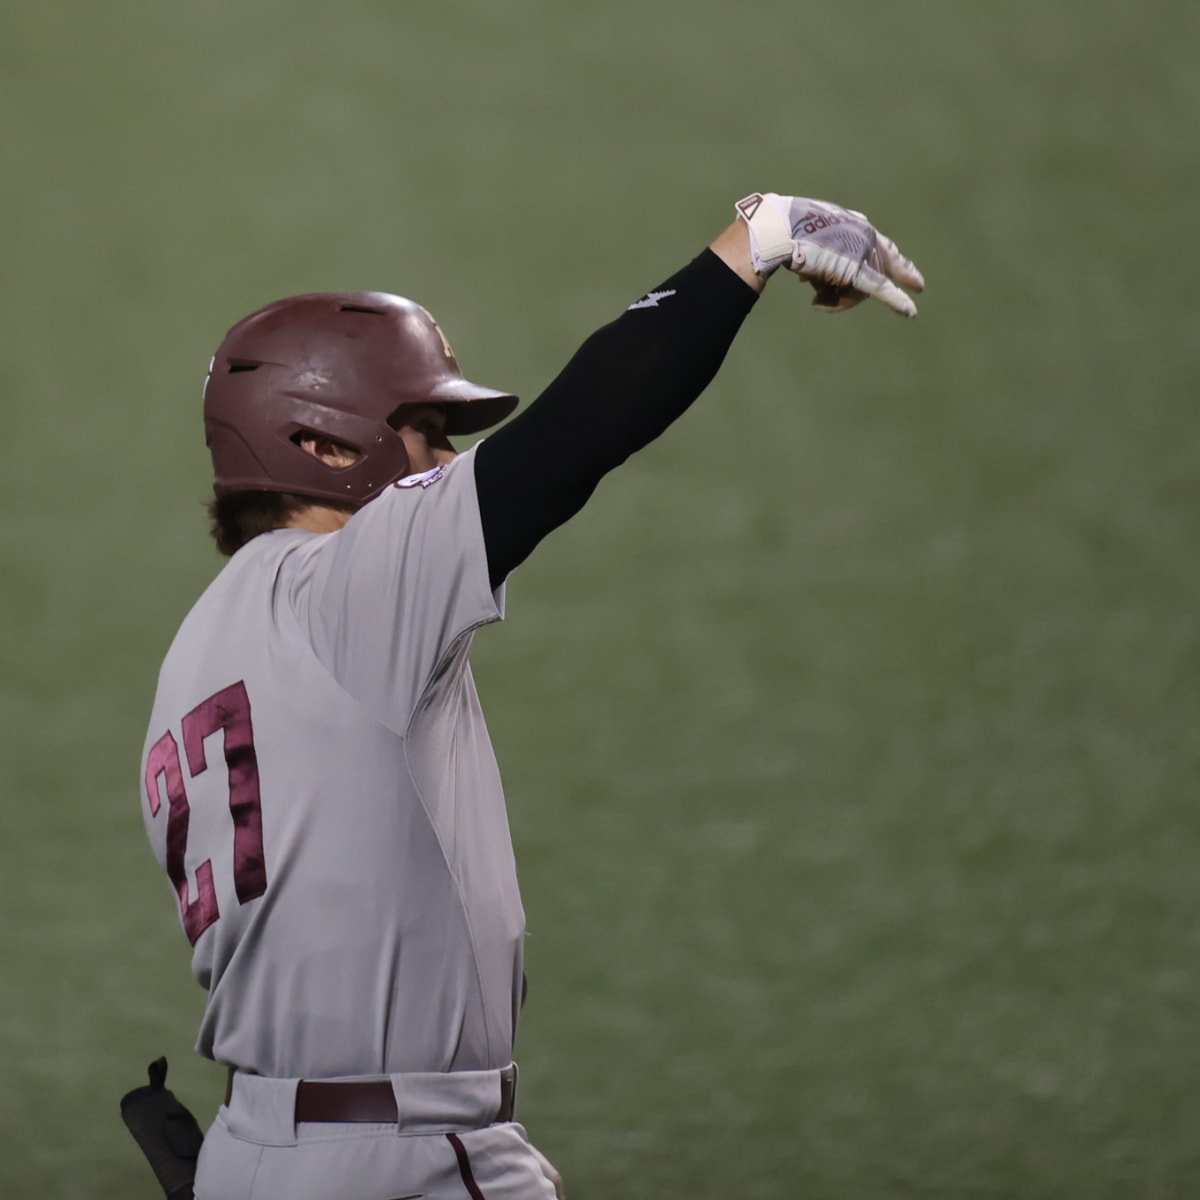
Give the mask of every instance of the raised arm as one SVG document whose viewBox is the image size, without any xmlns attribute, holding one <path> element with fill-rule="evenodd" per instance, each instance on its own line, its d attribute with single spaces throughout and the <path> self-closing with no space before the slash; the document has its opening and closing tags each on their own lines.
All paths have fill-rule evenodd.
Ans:
<svg viewBox="0 0 1200 1200">
<path fill-rule="evenodd" d="M 923 284 L 919 272 L 862 215 L 818 201 L 756 193 L 738 203 L 738 217 L 696 259 L 635 302 L 614 321 L 592 334 L 548 388 L 526 410 L 478 446 L 475 463 L 477 490 L 491 583 L 497 587 L 546 535 L 580 510 L 605 475 L 662 433 L 698 397 L 717 372 L 733 340 L 772 273 L 782 265 L 813 284 L 817 294 L 813 304 L 829 312 L 851 307 L 870 293 L 909 316 L 916 310 L 893 279 L 919 291 Z"/>
</svg>

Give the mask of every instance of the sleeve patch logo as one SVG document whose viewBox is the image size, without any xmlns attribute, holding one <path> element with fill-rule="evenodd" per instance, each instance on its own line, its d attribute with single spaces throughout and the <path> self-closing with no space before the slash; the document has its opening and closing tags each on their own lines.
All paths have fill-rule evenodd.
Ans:
<svg viewBox="0 0 1200 1200">
<path fill-rule="evenodd" d="M 392 486 L 402 489 L 409 489 L 419 487 L 423 489 L 430 487 L 437 482 L 444 476 L 446 469 L 445 465 L 440 465 L 430 470 L 411 475 L 396 481 Z"/>
<path fill-rule="evenodd" d="M 660 301 L 675 295 L 676 290 L 653 291 L 649 293 L 642 299 L 628 306 L 628 311 L 639 309 L 658 307 Z"/>
</svg>

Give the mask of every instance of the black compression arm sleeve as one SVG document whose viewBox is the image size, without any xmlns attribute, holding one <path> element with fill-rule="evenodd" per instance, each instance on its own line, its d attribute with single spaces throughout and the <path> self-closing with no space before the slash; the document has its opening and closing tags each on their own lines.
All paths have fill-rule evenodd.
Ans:
<svg viewBox="0 0 1200 1200">
<path fill-rule="evenodd" d="M 546 535 L 581 509 L 603 476 L 662 433 L 698 397 L 718 370 L 732 341 L 757 298 L 757 293 L 708 249 L 634 307 L 590 336 L 555 380 L 525 411 L 478 446 L 475 461 L 477 489 L 491 582 L 495 588 Z"/>
</svg>

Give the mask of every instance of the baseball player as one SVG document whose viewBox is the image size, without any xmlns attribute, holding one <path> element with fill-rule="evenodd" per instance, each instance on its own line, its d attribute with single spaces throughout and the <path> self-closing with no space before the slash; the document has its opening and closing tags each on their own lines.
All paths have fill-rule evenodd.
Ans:
<svg viewBox="0 0 1200 1200">
<path fill-rule="evenodd" d="M 434 317 L 416 303 L 381 292 L 297 296 L 266 306 L 232 327 L 214 357 L 205 389 L 205 428 L 215 470 L 213 533 L 228 562 L 184 620 L 161 669 L 142 761 L 142 808 L 151 844 L 175 892 L 196 978 L 208 993 L 196 1049 L 230 1069 L 229 1092 L 201 1146 L 194 1187 L 198 1200 L 537 1200 L 551 1200 L 562 1183 L 515 1120 L 514 1040 L 523 999 L 524 920 L 500 779 L 467 660 L 474 631 L 503 618 L 506 578 L 550 532 L 582 508 L 603 476 L 664 431 L 705 389 L 770 275 L 781 265 L 814 285 L 818 308 L 845 310 L 871 295 L 910 317 L 922 275 L 862 214 L 812 199 L 753 193 L 709 248 L 590 337 L 534 404 L 472 449 L 457 455 L 451 439 L 489 428 L 515 411 L 516 397 L 468 382 Z"/>
</svg>

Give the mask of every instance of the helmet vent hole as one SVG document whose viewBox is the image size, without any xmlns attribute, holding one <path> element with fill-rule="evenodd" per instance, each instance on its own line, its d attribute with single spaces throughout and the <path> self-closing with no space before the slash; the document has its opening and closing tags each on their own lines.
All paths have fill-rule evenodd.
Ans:
<svg viewBox="0 0 1200 1200">
<path fill-rule="evenodd" d="M 337 311 L 341 312 L 349 312 L 383 316 L 386 315 L 385 311 L 379 308 L 350 304 L 342 304 Z"/>
<path fill-rule="evenodd" d="M 230 360 L 228 367 L 228 373 L 232 374 L 237 373 L 253 371 L 259 368 L 262 364 L 258 362 L 239 360 Z"/>
</svg>

